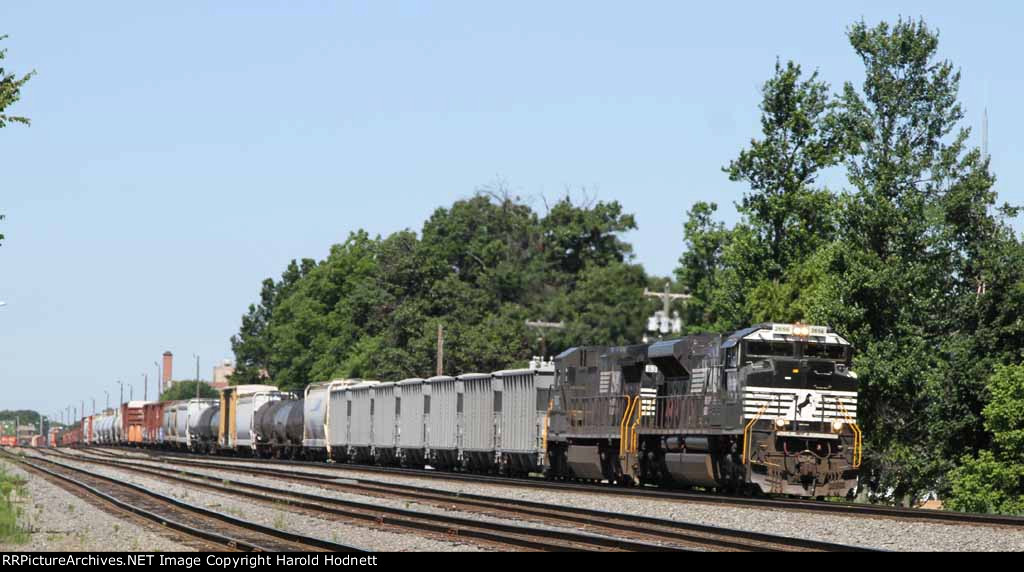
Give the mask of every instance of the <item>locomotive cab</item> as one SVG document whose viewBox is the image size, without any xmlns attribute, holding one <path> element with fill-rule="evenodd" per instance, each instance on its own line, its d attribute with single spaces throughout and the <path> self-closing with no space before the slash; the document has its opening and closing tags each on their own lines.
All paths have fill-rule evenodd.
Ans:
<svg viewBox="0 0 1024 572">
<path fill-rule="evenodd" d="M 734 374 L 743 391 L 744 434 L 743 463 L 749 465 L 748 480 L 766 493 L 797 494 L 803 496 L 846 496 L 856 487 L 856 470 L 860 463 L 861 448 L 860 431 L 856 424 L 857 378 L 850 369 L 852 345 L 826 327 L 782 324 L 765 324 L 735 333 L 725 344 L 727 370 L 733 354 Z"/>
</svg>

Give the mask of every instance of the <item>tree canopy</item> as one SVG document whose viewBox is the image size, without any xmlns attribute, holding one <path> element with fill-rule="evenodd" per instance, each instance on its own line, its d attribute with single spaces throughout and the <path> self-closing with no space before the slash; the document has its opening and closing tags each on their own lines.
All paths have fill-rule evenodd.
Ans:
<svg viewBox="0 0 1024 572">
<path fill-rule="evenodd" d="M 6 48 L 0 48 L 0 129 L 11 123 L 20 123 L 29 126 L 30 120 L 26 117 L 5 114 L 6 110 L 20 99 L 22 86 L 34 75 L 34 71 L 21 75 L 8 72 L 3 65 L 3 61 L 6 57 L 7 52 Z M 3 241 L 4 235 L 0 232 L 0 245 Z M 0 35 L 0 41 L 6 39 L 7 35 Z M 4 215 L 0 213 L 0 221 L 4 220 Z"/>
<path fill-rule="evenodd" d="M 172 401 L 192 399 L 197 397 L 196 390 L 197 382 L 199 387 L 199 397 L 204 398 L 215 398 L 219 396 L 219 392 L 204 381 L 188 380 L 182 380 L 178 381 L 173 381 L 171 386 L 160 395 L 159 401 Z"/>
<path fill-rule="evenodd" d="M 418 234 L 409 230 L 375 238 L 363 231 L 353 232 L 344 243 L 333 246 L 325 260 L 292 261 L 278 280 L 264 280 L 260 302 L 251 306 L 232 342 L 238 364 L 232 383 L 258 383 L 265 376 L 284 389 L 297 390 L 314 381 L 343 377 L 392 379 L 431 375 L 435 370 L 437 325 L 445 328 L 444 371 L 449 372 L 490 371 L 524 364 L 539 351 L 536 332 L 529 331 L 526 320 L 566 321 L 565 330 L 545 333 L 549 354 L 575 343 L 624 343 L 638 340 L 649 303 L 642 295 L 649 279 L 640 266 L 632 263 L 632 248 L 620 236 L 636 224 L 617 202 L 576 203 L 567 195 L 540 215 L 523 201 L 504 192 L 487 191 L 435 211 Z"/>
</svg>

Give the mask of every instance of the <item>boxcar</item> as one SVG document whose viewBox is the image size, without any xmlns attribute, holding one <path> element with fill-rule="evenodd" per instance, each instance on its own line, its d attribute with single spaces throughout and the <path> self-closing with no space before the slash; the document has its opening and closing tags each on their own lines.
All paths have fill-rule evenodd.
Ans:
<svg viewBox="0 0 1024 572">
<path fill-rule="evenodd" d="M 137 445 L 143 443 L 143 435 L 145 427 L 145 417 L 144 408 L 146 404 L 151 402 L 136 400 L 121 405 L 121 417 L 122 429 L 120 440 L 125 443 L 133 444 Z"/>
<path fill-rule="evenodd" d="M 143 427 L 142 442 L 150 446 L 156 446 L 162 444 L 165 439 L 165 433 L 163 424 L 164 420 L 164 413 L 166 402 L 150 402 L 143 405 Z"/>
</svg>

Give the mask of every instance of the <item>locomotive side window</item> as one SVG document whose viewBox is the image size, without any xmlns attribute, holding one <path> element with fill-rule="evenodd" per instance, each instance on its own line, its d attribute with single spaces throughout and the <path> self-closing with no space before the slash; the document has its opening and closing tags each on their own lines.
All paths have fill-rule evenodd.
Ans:
<svg viewBox="0 0 1024 572">
<path fill-rule="evenodd" d="M 733 346 L 726 349 L 725 356 L 725 366 L 729 369 L 733 369 L 737 367 L 738 357 L 738 346 Z"/>
</svg>

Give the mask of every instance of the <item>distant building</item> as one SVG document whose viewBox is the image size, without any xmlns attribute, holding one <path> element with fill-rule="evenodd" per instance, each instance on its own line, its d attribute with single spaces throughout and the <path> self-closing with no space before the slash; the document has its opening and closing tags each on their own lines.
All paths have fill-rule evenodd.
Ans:
<svg viewBox="0 0 1024 572">
<path fill-rule="evenodd" d="M 214 366 L 213 371 L 212 380 L 210 384 L 214 389 L 221 389 L 229 386 L 229 376 L 233 374 L 235 370 L 234 364 L 229 360 L 224 360 L 223 363 Z"/>
</svg>

